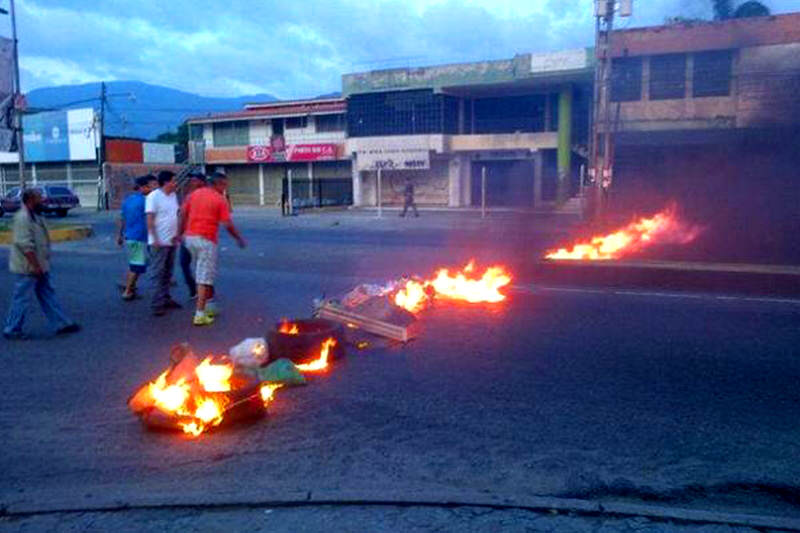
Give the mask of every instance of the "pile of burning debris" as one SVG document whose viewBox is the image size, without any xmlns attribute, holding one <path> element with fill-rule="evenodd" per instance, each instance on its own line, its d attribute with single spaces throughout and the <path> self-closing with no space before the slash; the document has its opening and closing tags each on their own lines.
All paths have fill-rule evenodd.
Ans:
<svg viewBox="0 0 800 533">
<path fill-rule="evenodd" d="M 339 300 L 318 301 L 314 318 L 280 322 L 271 329 L 266 338 L 246 339 L 232 348 L 228 355 L 199 358 L 186 343 L 175 347 L 171 354 L 170 366 L 153 381 L 144 384 L 128 399 L 128 406 L 148 428 L 180 431 L 194 437 L 218 426 L 265 415 L 276 391 L 282 387 L 305 384 L 305 375 L 327 371 L 334 360 L 344 356 L 349 331 L 355 330 L 405 343 L 416 336 L 419 315 L 439 300 L 489 304 L 502 302 L 507 296 L 501 291 L 511 283 L 511 276 L 503 266 L 493 266 L 479 273 L 472 261 L 458 272 L 441 269 L 431 278 L 405 278 L 383 285 L 360 285 Z"/>
</svg>

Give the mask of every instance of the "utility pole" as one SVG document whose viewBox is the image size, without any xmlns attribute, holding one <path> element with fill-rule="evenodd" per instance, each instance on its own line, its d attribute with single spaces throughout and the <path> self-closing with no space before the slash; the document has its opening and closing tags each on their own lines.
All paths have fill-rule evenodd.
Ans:
<svg viewBox="0 0 800 533">
<path fill-rule="evenodd" d="M 22 114 L 22 95 L 20 82 L 19 67 L 18 41 L 16 28 L 15 5 L 15 0 L 10 0 L 10 13 L 12 29 L 14 70 L 13 93 L 14 117 L 18 149 L 19 179 L 20 188 L 24 189 L 26 185 L 25 172 L 24 144 Z"/>
<path fill-rule="evenodd" d="M 593 214 L 596 218 L 603 212 L 605 205 L 607 188 L 610 184 L 612 170 L 610 156 L 611 147 L 610 128 L 610 106 L 611 52 L 610 48 L 611 32 L 613 28 L 615 0 L 595 0 L 596 29 L 595 40 L 595 53 L 597 59 L 595 73 L 590 171 L 590 175 L 594 183 L 594 205 Z M 604 148 L 601 154 L 600 145 Z"/>
<path fill-rule="evenodd" d="M 103 166 L 105 154 L 104 145 L 104 126 L 105 112 L 107 97 L 106 86 L 105 82 L 101 82 L 100 106 L 98 124 L 98 130 L 99 146 L 97 151 L 98 167 L 98 195 L 97 210 L 99 211 L 106 208 L 105 195 L 105 184 L 103 174 Z"/>
<path fill-rule="evenodd" d="M 631 17 L 633 0 L 595 0 L 596 29 L 595 42 L 596 64 L 594 90 L 592 133 L 589 173 L 594 182 L 594 208 L 592 214 L 596 217 L 600 216 L 606 207 L 608 192 L 613 179 L 613 162 L 614 152 L 611 101 L 612 58 L 611 41 L 614 22 L 615 10 L 618 3 L 619 17 Z M 602 144 L 602 155 L 600 148 Z"/>
</svg>

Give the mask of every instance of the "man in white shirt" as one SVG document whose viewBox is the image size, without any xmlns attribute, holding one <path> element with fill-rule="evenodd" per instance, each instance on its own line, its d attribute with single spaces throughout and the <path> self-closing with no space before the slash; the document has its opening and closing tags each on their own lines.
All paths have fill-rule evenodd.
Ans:
<svg viewBox="0 0 800 533">
<path fill-rule="evenodd" d="M 178 213 L 179 207 L 176 194 L 177 183 L 174 178 L 175 174 L 170 171 L 161 171 L 158 175 L 159 188 L 152 192 L 146 197 L 145 210 L 147 218 L 148 242 L 151 252 L 151 270 L 154 283 L 154 291 L 151 307 L 154 315 L 159 316 L 165 315 L 166 310 L 182 307 L 171 298 L 169 291 L 173 271 L 178 240 Z"/>
</svg>

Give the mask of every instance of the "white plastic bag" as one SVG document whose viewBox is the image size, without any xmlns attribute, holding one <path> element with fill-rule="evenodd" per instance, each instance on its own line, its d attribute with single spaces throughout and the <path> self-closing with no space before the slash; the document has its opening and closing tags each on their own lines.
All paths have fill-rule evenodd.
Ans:
<svg viewBox="0 0 800 533">
<path fill-rule="evenodd" d="M 252 367 L 258 367 L 267 362 L 269 358 L 267 341 L 263 338 L 247 338 L 229 350 L 229 354 L 234 363 L 238 366 L 254 368 Z"/>
</svg>

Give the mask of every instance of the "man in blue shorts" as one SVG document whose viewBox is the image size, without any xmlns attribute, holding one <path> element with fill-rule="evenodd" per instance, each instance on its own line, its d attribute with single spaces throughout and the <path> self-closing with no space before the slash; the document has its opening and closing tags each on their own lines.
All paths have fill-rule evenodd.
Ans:
<svg viewBox="0 0 800 533">
<path fill-rule="evenodd" d="M 136 286 L 139 276 L 146 272 L 147 260 L 147 227 L 145 211 L 145 196 L 156 187 L 157 181 L 153 175 L 139 176 L 135 182 L 134 192 L 126 198 L 122 205 L 119 228 L 120 229 L 117 241 L 119 246 L 125 245 L 128 259 L 129 269 L 126 280 L 126 284 L 122 294 L 123 300 L 129 301 L 134 299 L 136 295 Z"/>
</svg>

